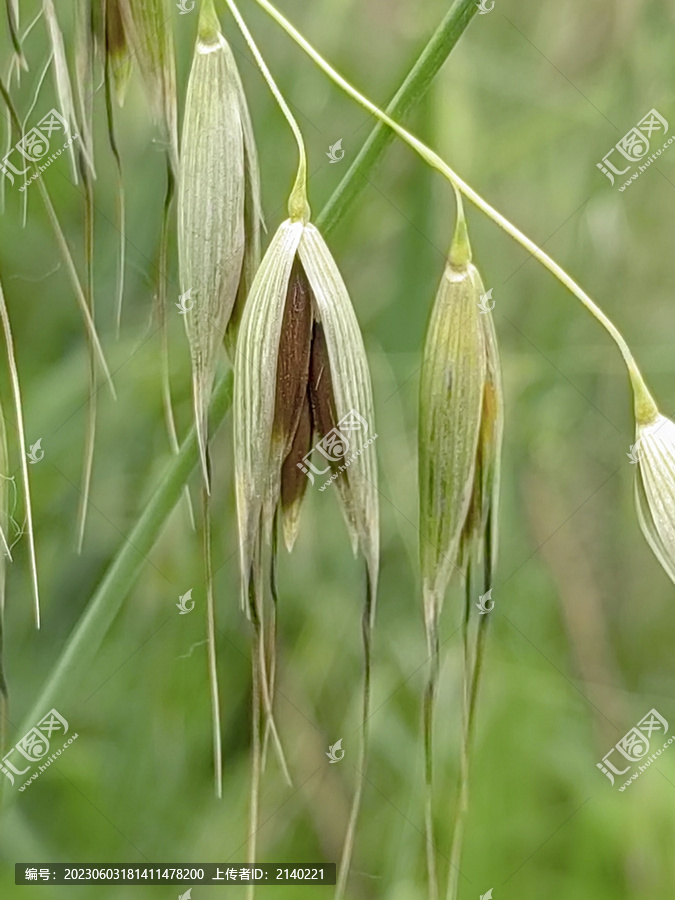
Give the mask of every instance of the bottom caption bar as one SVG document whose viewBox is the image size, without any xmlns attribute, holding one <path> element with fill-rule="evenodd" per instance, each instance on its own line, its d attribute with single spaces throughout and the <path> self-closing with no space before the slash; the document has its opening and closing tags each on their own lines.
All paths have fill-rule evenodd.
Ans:
<svg viewBox="0 0 675 900">
<path fill-rule="evenodd" d="M 135 885 L 163 884 L 168 885 L 212 885 L 222 883 L 236 884 L 297 885 L 336 885 L 336 864 L 293 864 L 287 863 L 269 864 L 259 864 L 255 866 L 216 864 L 153 864 L 149 866 L 140 866 L 132 864 L 100 864 L 84 867 L 74 864 L 63 863 L 44 865 L 25 863 L 15 863 L 15 885 L 39 884 L 64 885 L 124 884 Z"/>
</svg>

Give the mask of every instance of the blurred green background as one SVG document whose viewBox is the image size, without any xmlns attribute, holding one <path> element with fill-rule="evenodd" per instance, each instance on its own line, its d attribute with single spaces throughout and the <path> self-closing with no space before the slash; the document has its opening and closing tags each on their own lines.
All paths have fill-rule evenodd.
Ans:
<svg viewBox="0 0 675 900">
<path fill-rule="evenodd" d="M 623 794 L 611 786 L 595 765 L 650 708 L 674 719 L 673 588 L 640 535 L 633 505 L 632 420 L 626 373 L 614 344 L 571 296 L 491 222 L 469 210 L 475 259 L 494 298 L 507 401 L 500 562 L 480 705 L 460 897 L 475 900 L 492 888 L 495 900 L 549 895 L 559 900 L 665 900 L 674 887 L 675 752 L 668 753 Z M 595 165 L 652 107 L 675 125 L 672 6 L 635 0 L 496 1 L 493 12 L 475 18 L 425 99 L 407 122 L 481 193 L 560 262 L 607 311 L 627 337 L 663 410 L 673 415 L 675 148 L 621 194 Z M 4 812 L 0 846 L 0 897 L 142 898 L 146 887 L 14 887 L 14 862 L 245 862 L 249 770 L 250 630 L 239 606 L 230 419 L 214 438 L 214 547 L 224 751 L 224 798 L 214 800 L 201 551 L 182 504 L 177 507 L 82 684 L 55 704 L 80 738 Z M 96 97 L 96 319 L 113 370 L 119 401 L 102 391 L 88 528 L 82 555 L 74 551 L 87 393 L 87 355 L 80 316 L 35 184 L 28 190 L 28 227 L 21 228 L 21 194 L 8 183 L 0 228 L 0 267 L 16 340 L 29 444 L 41 437 L 45 458 L 31 469 L 44 623 L 39 634 L 33 629 L 25 539 L 16 545 L 7 585 L 6 656 L 11 695 L 9 745 L 105 570 L 161 480 L 170 456 L 160 396 L 160 342 L 151 310 L 164 184 L 163 149 L 137 72 L 118 123 L 128 201 L 127 284 L 121 337 L 114 337 L 116 251 L 114 172 L 106 135 L 102 89 Z M 364 331 L 374 381 L 381 480 L 382 572 L 374 655 L 371 750 L 349 897 L 400 900 L 425 896 L 421 699 L 426 673 L 417 561 L 416 436 L 418 370 L 424 330 L 449 244 L 455 210 L 450 187 L 402 145 L 394 145 L 330 240 Z M 271 756 L 263 784 L 259 859 L 272 862 L 338 861 L 353 788 L 360 713 L 362 570 L 352 558 L 334 492 L 309 491 L 295 553 L 280 560 L 278 724 L 290 759 L 295 788 L 287 789 Z M 403 0 L 283 0 L 282 9 L 339 70 L 380 104 L 387 103 L 449 4 Z M 240 5 L 303 129 L 310 157 L 310 202 L 318 214 L 372 127 L 370 118 L 331 84 L 250 0 Z M 443 661 L 436 744 L 438 849 L 444 876 L 456 795 L 460 718 L 461 598 L 451 589 L 443 615 Z M 249 98 L 262 165 L 264 209 L 270 234 L 281 221 L 296 162 L 292 137 L 229 16 L 222 15 Z M 178 300 L 177 261 L 172 246 L 170 308 L 172 382 L 181 436 L 191 421 L 189 362 Z M 44 176 L 82 272 L 83 202 L 63 157 Z M 38 23 L 26 47 L 31 66 L 16 97 L 23 116 L 48 50 L 44 24 Z M 181 109 L 198 20 L 174 11 Z M 19 464 L 7 374 L 2 366 L 2 394 L 15 474 Z M 258 889 L 261 897 L 331 896 L 331 887 Z M 72 52 L 73 2 L 60 0 L 57 10 Z M 36 118 L 57 104 L 50 75 L 36 104 Z M 195 613 L 181 617 L 174 604 L 192 587 Z M 324 752 L 342 737 L 345 760 L 330 766 Z M 192 897 L 238 895 L 234 889 L 197 887 Z M 346 158 L 330 165 L 325 152 L 341 137 Z M 41 4 L 27 0 L 20 5 L 24 27 Z M 3 25 L 1 69 L 6 74 L 11 48 Z M 181 890 L 154 887 L 152 896 L 177 897 Z"/>
</svg>

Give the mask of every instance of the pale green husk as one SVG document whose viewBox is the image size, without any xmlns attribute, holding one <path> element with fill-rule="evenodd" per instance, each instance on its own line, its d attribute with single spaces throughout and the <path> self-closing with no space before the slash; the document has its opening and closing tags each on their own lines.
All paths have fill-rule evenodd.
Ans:
<svg viewBox="0 0 675 900">
<path fill-rule="evenodd" d="M 482 564 L 482 592 L 487 591 L 493 584 L 496 565 L 498 541 L 498 513 L 504 416 L 503 394 L 498 346 L 492 313 L 488 312 L 480 315 L 484 345 L 486 367 L 473 493 L 470 508 L 461 538 L 459 565 L 467 572 L 471 562 Z"/>
<path fill-rule="evenodd" d="M 675 583 L 675 424 L 660 413 L 653 422 L 643 427 L 638 427 L 636 442 L 639 448 L 639 460 L 636 481 L 636 503 L 639 522 L 647 541 L 671 580 Z"/>
<path fill-rule="evenodd" d="M 484 289 L 477 269 L 471 262 L 458 266 L 448 261 L 433 308 L 425 345 L 420 387 L 419 453 L 420 525 L 420 552 L 426 622 L 429 627 L 436 622 L 450 577 L 460 563 L 460 542 L 473 494 L 487 364 L 486 359 L 484 327 L 478 305 Z"/>
<path fill-rule="evenodd" d="M 372 389 L 366 353 L 360 329 L 345 284 L 325 242 L 320 233 L 313 225 L 309 224 L 304 227 L 299 247 L 299 255 L 315 297 L 318 317 L 323 326 L 329 358 L 336 409 L 337 423 L 354 408 L 368 423 L 369 431 L 364 437 L 364 442 L 375 433 Z M 377 577 L 379 566 L 379 509 L 377 485 L 377 464 L 375 448 L 371 442 L 349 465 L 347 479 L 337 479 L 346 521 L 355 554 L 359 546 L 365 558 L 369 573 L 373 599 L 377 594 Z"/>
<path fill-rule="evenodd" d="M 193 308 L 184 318 L 192 359 L 195 412 L 204 470 L 206 476 L 207 410 L 220 350 L 240 284 L 246 239 L 244 216 L 247 177 L 244 146 L 243 94 L 231 51 L 213 18 L 203 13 L 188 86 L 181 149 L 181 162 L 178 193 L 178 237 L 181 291 L 191 290 Z"/>
</svg>

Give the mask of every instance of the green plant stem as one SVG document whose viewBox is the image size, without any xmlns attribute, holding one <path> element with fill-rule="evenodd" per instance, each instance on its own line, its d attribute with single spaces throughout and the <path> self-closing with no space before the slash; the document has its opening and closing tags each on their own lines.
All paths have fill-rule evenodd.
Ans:
<svg viewBox="0 0 675 900">
<path fill-rule="evenodd" d="M 618 346 L 628 370 L 635 398 L 636 415 L 639 422 L 649 421 L 655 415 L 657 408 L 625 340 L 614 324 L 588 295 L 551 257 L 485 200 L 450 167 L 439 155 L 429 148 L 364 96 L 334 69 L 295 28 L 268 0 L 255 0 L 341 89 L 390 128 L 424 160 L 448 179 L 454 187 L 533 256 L 559 280 L 583 304 L 608 332 Z"/>
<path fill-rule="evenodd" d="M 198 447 L 194 426 L 180 448 L 179 454 L 171 458 L 156 490 L 152 493 L 145 509 L 112 563 L 68 639 L 55 666 L 27 715 L 19 733 L 25 733 L 41 716 L 58 702 L 63 703 L 67 694 L 78 685 L 95 658 L 102 641 L 134 584 L 165 524 L 198 460 Z M 233 377 L 230 371 L 217 385 L 213 395 L 211 410 L 214 432 L 222 422 L 231 405 Z"/>
<path fill-rule="evenodd" d="M 386 109 L 387 114 L 396 119 L 402 119 L 409 110 L 420 102 L 477 11 L 475 0 L 456 0 L 435 31 Z M 318 217 L 316 224 L 325 235 L 331 231 L 354 203 L 367 184 L 367 174 L 373 170 L 385 150 L 394 139 L 395 134 L 383 121 L 378 121 L 354 160 Z"/>
<path fill-rule="evenodd" d="M 25 497 L 26 531 L 28 540 L 34 610 L 34 618 L 36 627 L 40 629 L 41 617 L 38 578 L 32 512 L 32 504 L 28 468 L 22 400 L 18 372 L 10 321 L 3 290 L 0 283 L 0 318 L 7 355 L 13 399 L 15 410 L 19 449 L 21 456 L 21 471 Z"/>
</svg>

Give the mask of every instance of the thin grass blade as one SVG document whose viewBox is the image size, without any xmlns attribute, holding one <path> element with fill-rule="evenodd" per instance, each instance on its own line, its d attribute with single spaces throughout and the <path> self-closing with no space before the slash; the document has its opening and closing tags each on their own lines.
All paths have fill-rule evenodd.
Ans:
<svg viewBox="0 0 675 900">
<path fill-rule="evenodd" d="M 23 407 L 16 359 L 9 316 L 1 282 L 0 284 L 0 318 L 3 330 L 8 362 L 12 392 L 15 410 L 19 447 L 21 458 L 21 468 L 24 493 L 26 524 L 30 563 L 31 582 L 34 605 L 34 615 L 35 625 L 39 630 L 41 621 L 40 604 L 32 510 L 32 506 L 23 415 Z"/>
</svg>

